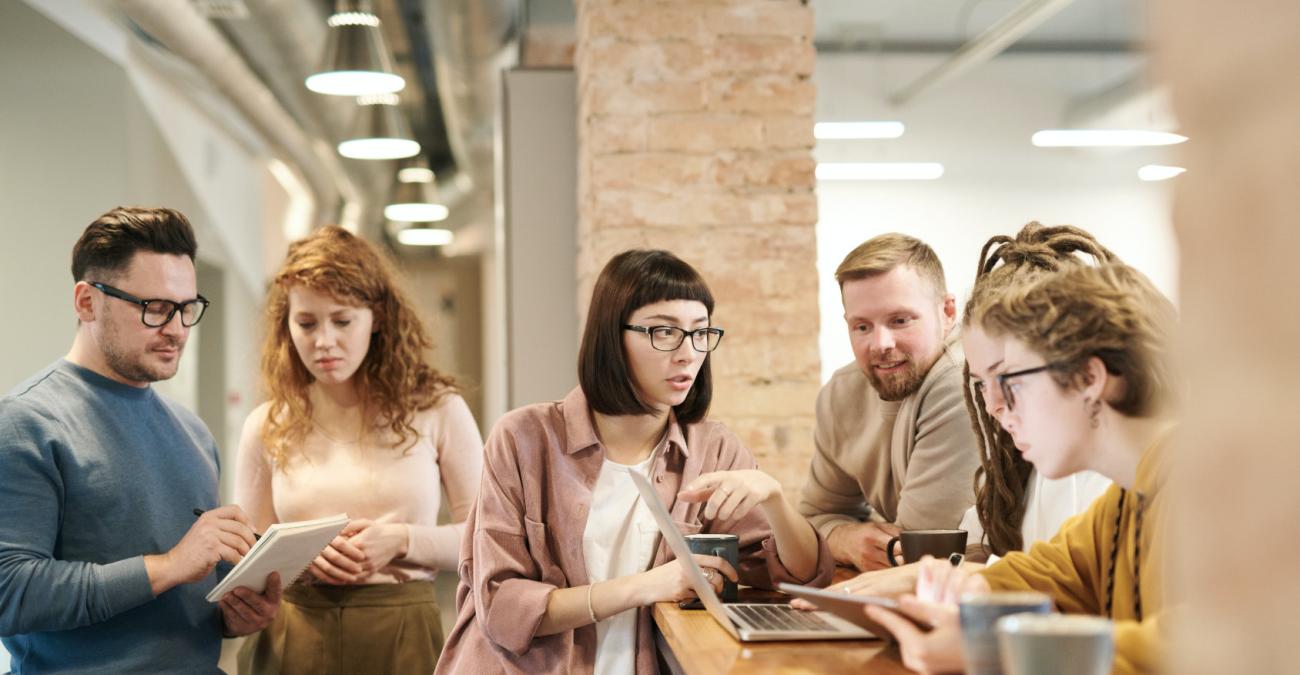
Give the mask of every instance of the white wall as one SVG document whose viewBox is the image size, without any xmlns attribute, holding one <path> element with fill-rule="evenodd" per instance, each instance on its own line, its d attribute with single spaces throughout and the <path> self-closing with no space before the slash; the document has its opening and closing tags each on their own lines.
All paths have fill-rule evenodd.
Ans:
<svg viewBox="0 0 1300 675">
<path fill-rule="evenodd" d="M 400 273 L 430 332 L 434 345 L 430 360 L 434 367 L 455 377 L 461 393 L 484 435 L 495 420 L 484 419 L 483 348 L 482 323 L 479 319 L 479 309 L 482 304 L 479 261 L 474 255 L 449 258 L 431 255 L 423 258 L 412 256 L 398 259 Z"/>
<path fill-rule="evenodd" d="M 94 217 L 123 199 L 128 177 L 119 159 L 127 154 L 126 121 L 130 109 L 119 93 L 125 81 L 124 73 L 20 3 L 4 3 L 0 5 L 0 99 L 0 249 L 0 282 L 5 289 L 2 302 L 9 327 L 0 334 L 0 389 L 6 392 L 32 373 L 67 352 L 76 326 L 71 308 L 70 250 L 81 230 Z M 49 55 L 39 70 L 22 53 L 40 48 Z"/>
<path fill-rule="evenodd" d="M 70 250 L 87 223 L 117 204 L 164 205 L 182 210 L 194 223 L 202 262 L 220 270 L 220 289 L 205 289 L 222 297 L 223 320 L 194 331 L 178 376 L 157 386 L 164 393 L 197 411 L 202 373 L 199 344 L 214 340 L 223 345 L 224 357 L 214 367 L 224 368 L 223 391 L 214 394 L 226 404 L 204 418 L 218 438 L 225 437 L 223 464 L 229 477 L 238 430 L 253 401 L 256 360 L 255 327 L 261 303 L 261 229 L 279 212 L 262 204 L 264 193 L 280 203 L 257 141 L 218 103 L 179 96 L 173 81 L 159 69 L 157 60 L 120 34 L 123 29 L 97 12 L 92 4 L 69 0 L 36 8 L 20 2 L 0 2 L 0 122 L 0 284 L 7 329 L 0 334 L 0 394 L 7 391 L 69 350 L 76 327 L 71 305 Z M 8 667 L 8 657 L 0 649 L 0 673 Z"/>
<path fill-rule="evenodd" d="M 503 175 L 505 269 L 507 403 L 510 408 L 562 398 L 577 384 L 577 356 L 579 341 L 577 282 L 577 128 L 577 85 L 574 71 L 514 69 L 504 73 L 502 149 Z"/>
<path fill-rule="evenodd" d="M 67 352 L 75 326 L 68 305 L 71 282 L 66 268 L 70 249 L 86 224 L 101 213 L 119 204 L 164 205 L 182 210 L 195 225 L 200 260 L 220 270 L 221 287 L 199 290 L 226 300 L 209 311 L 222 313 L 224 328 L 196 328 L 178 376 L 157 386 L 163 393 L 196 410 L 202 378 L 198 346 L 206 340 L 221 344 L 225 408 L 206 411 L 205 420 L 219 439 L 227 439 L 225 468 L 233 468 L 233 442 L 255 398 L 256 325 L 262 296 L 263 232 L 288 210 L 282 191 L 266 170 L 266 150 L 226 104 L 201 90 L 182 65 L 166 62 L 120 34 L 122 27 L 97 13 L 92 5 L 72 1 L 56 5 L 3 4 L 0 8 L 6 39 L 0 40 L 0 78 L 5 84 L 0 164 L 0 226 L 11 245 L 0 250 L 0 281 L 31 287 L 31 292 L 9 298 L 30 321 L 28 330 L 0 335 L 0 348 L 13 357 L 0 364 L 0 388 L 6 391 L 38 368 Z M 39 70 L 27 65 L 39 61 Z"/>
<path fill-rule="evenodd" d="M 1028 139 L 1035 130 L 1060 127 L 1069 100 L 1128 76 L 1142 66 L 1133 56 L 1005 55 L 899 109 L 888 102 L 888 95 L 939 61 L 933 56 L 821 55 L 814 78 L 818 89 L 818 121 L 902 120 L 908 128 L 902 139 L 818 142 L 817 161 L 936 161 L 945 164 L 945 177 L 935 181 L 819 182 L 818 264 L 820 280 L 822 379 L 852 360 L 834 269 L 852 248 L 878 233 L 897 231 L 916 236 L 933 246 L 944 264 L 949 287 L 962 307 L 972 284 L 981 246 L 993 234 L 1013 234 L 1027 221 L 1082 226 L 1131 264 L 1148 274 L 1161 290 L 1172 297 L 1176 287 L 1177 257 L 1169 213 L 1169 183 L 1143 183 L 1135 177 L 1139 165 L 1173 160 L 1173 152 L 1148 150 L 1089 152 L 1033 147 Z"/>
</svg>

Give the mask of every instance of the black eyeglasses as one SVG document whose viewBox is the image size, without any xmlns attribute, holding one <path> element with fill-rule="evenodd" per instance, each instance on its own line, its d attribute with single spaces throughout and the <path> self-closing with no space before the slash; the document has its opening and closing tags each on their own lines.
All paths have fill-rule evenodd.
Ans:
<svg viewBox="0 0 1300 675">
<path fill-rule="evenodd" d="M 652 347 L 660 351 L 670 352 L 678 349 L 687 336 L 691 336 L 691 345 L 698 352 L 711 352 L 717 348 L 724 334 L 724 329 L 713 327 L 705 327 L 690 331 L 673 326 L 641 326 L 626 324 L 622 328 L 649 335 Z"/>
<path fill-rule="evenodd" d="M 108 285 L 97 282 L 88 282 L 106 295 L 142 306 L 141 321 L 147 327 L 155 328 L 166 326 L 179 311 L 182 325 L 186 327 L 192 327 L 200 321 L 210 303 L 207 299 L 200 295 L 195 299 L 179 303 L 163 299 L 142 299 Z"/>
<path fill-rule="evenodd" d="M 1010 379 L 1060 368 L 1062 364 L 1050 363 L 1042 366 L 1011 372 L 1003 373 L 995 376 L 1008 412 L 1014 410 L 1015 404 L 1015 390 L 1012 384 L 1008 384 Z M 985 391 L 984 382 L 979 380 L 975 385 L 976 390 L 982 395 Z"/>
</svg>

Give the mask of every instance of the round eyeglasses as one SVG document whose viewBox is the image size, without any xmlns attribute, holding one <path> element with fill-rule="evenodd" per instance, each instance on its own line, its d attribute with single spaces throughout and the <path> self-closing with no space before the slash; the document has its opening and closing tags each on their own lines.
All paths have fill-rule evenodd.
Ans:
<svg viewBox="0 0 1300 675">
<path fill-rule="evenodd" d="M 655 326 L 641 326 L 629 324 L 624 324 L 623 329 L 647 334 L 650 338 L 651 346 L 656 350 L 668 352 L 677 350 L 686 338 L 690 335 L 692 347 L 698 352 L 711 352 L 717 348 L 725 332 L 722 328 L 706 327 L 688 331 L 678 327 L 665 325 Z"/>
<path fill-rule="evenodd" d="M 164 326 L 170 322 L 178 312 L 183 327 L 192 327 L 200 321 L 210 303 L 207 299 L 200 295 L 195 299 L 179 303 L 163 299 L 142 299 L 113 287 L 99 282 L 88 282 L 94 287 L 109 296 L 141 306 L 141 321 L 146 327 L 156 328 Z"/>
<path fill-rule="evenodd" d="M 1055 363 L 1049 363 L 1042 366 L 1016 371 L 999 374 L 994 376 L 999 386 L 1007 411 L 1013 411 L 1016 403 L 1015 385 L 1009 382 L 1011 379 L 1061 368 L 1063 364 Z M 986 396 L 986 388 L 983 380 L 977 380 L 974 385 L 977 392 L 982 396 Z"/>
</svg>

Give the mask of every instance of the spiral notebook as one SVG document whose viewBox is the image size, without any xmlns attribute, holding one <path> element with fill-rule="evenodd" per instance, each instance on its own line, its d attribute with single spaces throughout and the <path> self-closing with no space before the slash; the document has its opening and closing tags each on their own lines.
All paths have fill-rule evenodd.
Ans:
<svg viewBox="0 0 1300 675">
<path fill-rule="evenodd" d="M 274 571 L 279 572 L 284 587 L 292 584 L 311 563 L 343 529 L 350 520 L 346 514 L 337 515 L 313 520 L 272 524 L 244 557 L 206 597 L 209 602 L 217 602 L 233 589 L 242 586 L 259 593 L 264 591 L 267 576 Z"/>
</svg>

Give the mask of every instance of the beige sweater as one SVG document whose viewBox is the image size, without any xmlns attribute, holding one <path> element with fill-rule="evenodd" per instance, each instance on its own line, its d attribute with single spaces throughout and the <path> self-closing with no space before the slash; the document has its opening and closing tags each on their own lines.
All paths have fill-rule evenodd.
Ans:
<svg viewBox="0 0 1300 675">
<path fill-rule="evenodd" d="M 954 331 L 945 344 L 945 351 L 926 376 L 919 391 L 898 402 L 882 401 L 855 362 L 838 370 L 820 392 L 816 410 L 815 450 L 798 508 L 825 538 L 839 525 L 866 520 L 894 523 L 906 530 L 955 528 L 974 501 L 973 477 L 978 464 L 977 444 L 961 393 L 964 359 Z"/>
<path fill-rule="evenodd" d="M 404 453 L 391 447 L 366 446 L 333 440 L 314 429 L 291 457 L 285 471 L 273 466 L 260 439 L 268 404 L 261 405 L 247 418 L 241 440 L 236 475 L 235 500 L 248 514 L 259 531 L 272 523 L 312 519 L 345 512 L 352 518 L 408 524 L 408 554 L 360 582 L 370 584 L 432 579 L 438 570 L 455 570 L 458 564 L 459 540 L 479 484 L 483 462 L 483 444 L 471 412 L 460 395 L 448 394 L 434 407 L 418 412 L 411 423 L 420 435 L 414 446 Z M 444 488 L 451 523 L 438 526 L 437 522 Z"/>
</svg>

